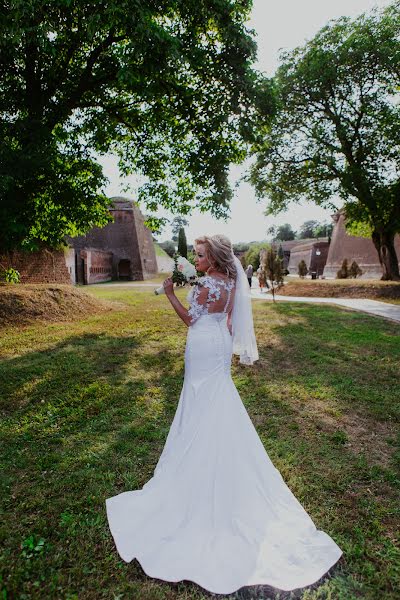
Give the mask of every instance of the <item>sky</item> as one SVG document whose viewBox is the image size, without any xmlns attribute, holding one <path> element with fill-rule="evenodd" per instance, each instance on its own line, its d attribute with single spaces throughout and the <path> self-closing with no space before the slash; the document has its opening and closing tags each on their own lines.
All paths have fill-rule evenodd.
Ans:
<svg viewBox="0 0 400 600">
<path fill-rule="evenodd" d="M 303 44 L 310 39 L 330 20 L 345 16 L 354 17 L 377 6 L 382 7 L 389 5 L 392 0 L 336 0 L 332 2 L 325 0 L 282 0 L 278 2 L 270 0 L 255 0 L 249 26 L 255 30 L 258 49 L 258 60 L 254 66 L 268 76 L 273 75 L 279 63 L 279 53 L 281 49 L 291 49 Z M 311 203 L 291 204 L 287 211 L 277 216 L 265 216 L 266 200 L 257 202 L 254 191 L 250 185 L 242 182 L 236 190 L 231 205 L 230 218 L 226 221 L 216 219 L 208 214 L 202 214 L 196 211 L 188 218 L 189 224 L 185 229 L 188 242 L 192 244 L 195 238 L 205 234 L 211 235 L 221 233 L 227 235 L 233 243 L 266 240 L 268 227 L 289 223 L 295 231 L 305 221 L 311 219 L 330 222 L 332 211 L 323 209 Z M 98 158 L 110 183 L 104 190 L 108 196 L 125 195 L 123 188 L 126 183 L 136 184 L 134 178 L 123 179 L 119 177 L 116 157 L 108 156 Z M 233 184 L 246 171 L 244 166 L 233 166 L 231 170 L 231 180 Z M 166 226 L 158 237 L 159 241 L 171 239 L 170 227 Z M 169 212 L 160 211 L 158 216 L 174 217 Z M 341 207 L 341 200 L 337 199 L 337 208 Z"/>
</svg>

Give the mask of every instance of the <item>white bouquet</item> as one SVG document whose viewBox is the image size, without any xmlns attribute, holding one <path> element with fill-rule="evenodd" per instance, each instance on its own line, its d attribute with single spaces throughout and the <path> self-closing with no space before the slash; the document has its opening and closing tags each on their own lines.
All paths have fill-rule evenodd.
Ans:
<svg viewBox="0 0 400 600">
<path fill-rule="evenodd" d="M 192 263 L 191 263 L 185 258 L 179 255 L 174 256 L 175 265 L 174 270 L 172 274 L 172 279 L 174 283 L 184 285 L 188 282 L 192 282 L 196 279 L 197 273 L 196 269 Z M 153 292 L 157 295 L 164 293 L 164 286 L 158 288 Z"/>
</svg>

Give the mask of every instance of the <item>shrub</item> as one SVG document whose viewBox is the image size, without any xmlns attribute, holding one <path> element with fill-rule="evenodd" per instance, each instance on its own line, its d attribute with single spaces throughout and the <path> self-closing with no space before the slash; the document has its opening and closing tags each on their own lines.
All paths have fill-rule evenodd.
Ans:
<svg viewBox="0 0 400 600">
<path fill-rule="evenodd" d="M 357 276 L 361 276 L 363 272 L 356 261 L 353 261 L 350 267 L 349 272 L 349 276 L 352 278 L 357 278 Z"/>
<path fill-rule="evenodd" d="M 2 273 L 1 274 L 1 279 L 6 282 L 15 284 L 16 283 L 20 283 L 21 279 L 19 271 L 15 269 L 10 267 L 11 268 L 4 269 Z"/>
<path fill-rule="evenodd" d="M 307 265 L 306 264 L 304 260 L 301 260 L 298 264 L 298 273 L 301 278 L 303 278 L 307 275 L 308 271 Z"/>
<path fill-rule="evenodd" d="M 342 263 L 341 269 L 337 271 L 337 273 L 336 278 L 341 279 L 345 279 L 349 277 L 349 273 L 348 260 L 349 259 L 345 258 Z"/>
</svg>

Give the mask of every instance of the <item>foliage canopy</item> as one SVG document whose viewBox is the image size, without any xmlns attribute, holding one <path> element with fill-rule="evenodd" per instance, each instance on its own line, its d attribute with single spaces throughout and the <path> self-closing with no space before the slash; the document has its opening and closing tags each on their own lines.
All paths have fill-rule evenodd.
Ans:
<svg viewBox="0 0 400 600">
<path fill-rule="evenodd" d="M 1 5 L 2 37 L 0 48 L 0 182 L 0 248 L 34 247 L 41 242 L 54 246 L 61 242 L 65 234 L 74 236 L 109 221 L 108 200 L 102 192 L 106 181 L 95 156 L 110 152 L 118 154 L 121 175 L 138 174 L 145 178 L 138 199 L 151 213 L 161 206 L 187 215 L 194 206 L 220 217 L 227 214 L 232 193 L 228 181 L 229 164 L 243 160 L 247 141 L 252 140 L 254 120 L 270 115 L 272 108 L 270 84 L 251 68 L 257 47 L 246 25 L 252 0 L 170 0 L 143 2 L 132 0 L 12 0 Z M 157 220 L 149 216 L 148 223 L 157 228 Z"/>
<path fill-rule="evenodd" d="M 328 24 L 307 44 L 284 54 L 275 79 L 278 109 L 272 128 L 256 147 L 257 159 L 250 176 L 259 196 L 269 198 L 268 213 L 273 214 L 285 209 L 290 201 L 312 200 L 318 205 L 335 209 L 334 199 L 338 196 L 343 199 L 348 224 L 363 223 L 370 227 L 383 269 L 383 278 L 399 278 L 398 263 L 394 247 L 394 236 L 400 229 L 400 5 L 397 0 L 387 8 L 362 15 L 353 21 L 344 17 Z"/>
</svg>

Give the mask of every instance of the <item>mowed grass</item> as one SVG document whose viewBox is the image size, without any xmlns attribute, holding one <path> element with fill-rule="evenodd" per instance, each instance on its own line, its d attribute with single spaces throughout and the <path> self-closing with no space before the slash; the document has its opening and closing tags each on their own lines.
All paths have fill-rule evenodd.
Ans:
<svg viewBox="0 0 400 600">
<path fill-rule="evenodd" d="M 169 583 L 147 577 L 136 560 L 127 565 L 118 556 L 106 521 L 105 498 L 140 487 L 152 476 L 176 409 L 182 385 L 186 329 L 163 296 L 155 297 L 150 289 L 122 289 L 110 285 L 87 290 L 95 296 L 124 303 L 114 312 L 68 323 L 37 324 L 0 331 L 1 423 L 1 599 L 129 600 L 187 600 L 207 598 L 211 595 L 190 582 Z M 241 366 L 234 358 L 232 376 L 270 458 L 317 526 L 331 535 L 345 553 L 328 578 L 306 590 L 290 593 L 250 587 L 230 597 L 245 598 L 288 598 L 344 600 L 394 600 L 400 585 L 400 555 L 396 541 L 399 523 L 399 404 L 400 324 L 329 306 L 292 303 L 274 304 L 261 301 L 252 302 L 261 361 L 252 367 Z M 186 290 L 178 291 L 182 300 Z"/>
</svg>

